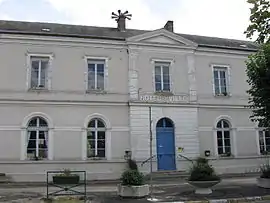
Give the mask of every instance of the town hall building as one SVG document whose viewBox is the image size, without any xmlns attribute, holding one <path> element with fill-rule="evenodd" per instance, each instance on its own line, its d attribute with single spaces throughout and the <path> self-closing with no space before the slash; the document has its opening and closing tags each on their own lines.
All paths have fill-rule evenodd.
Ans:
<svg viewBox="0 0 270 203">
<path fill-rule="evenodd" d="M 270 136 L 268 132 L 263 131 L 249 119 L 251 112 L 246 106 L 248 102 L 245 59 L 258 49 L 257 44 L 247 41 L 181 34 L 174 32 L 173 21 L 168 21 L 164 27 L 153 30 L 143 30 L 127 29 L 125 12 L 116 17 L 118 28 L 113 28 L 16 21 L 0 21 L 0 58 L 1 62 L 0 79 L 0 172 L 8 175 L 15 181 L 44 181 L 46 171 L 67 169 L 86 170 L 88 179 L 117 179 L 125 168 L 126 159 L 130 156 L 138 162 L 141 170 L 145 173 L 149 172 L 149 167 L 150 147 L 152 147 L 154 171 L 186 171 L 190 165 L 189 159 L 194 159 L 199 156 L 207 157 L 220 173 L 244 173 L 256 170 L 262 161 L 262 154 L 270 150 Z M 150 133 L 154 138 L 150 144 Z"/>
</svg>

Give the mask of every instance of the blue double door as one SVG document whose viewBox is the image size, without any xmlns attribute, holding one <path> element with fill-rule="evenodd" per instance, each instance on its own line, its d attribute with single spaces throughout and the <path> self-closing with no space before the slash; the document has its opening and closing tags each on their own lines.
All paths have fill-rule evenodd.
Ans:
<svg viewBox="0 0 270 203">
<path fill-rule="evenodd" d="M 159 171 L 166 170 L 176 170 L 175 153 L 175 143 L 174 126 L 171 120 L 167 118 L 163 118 L 158 121 L 156 128 L 156 136 L 157 156 L 157 166 Z"/>
</svg>

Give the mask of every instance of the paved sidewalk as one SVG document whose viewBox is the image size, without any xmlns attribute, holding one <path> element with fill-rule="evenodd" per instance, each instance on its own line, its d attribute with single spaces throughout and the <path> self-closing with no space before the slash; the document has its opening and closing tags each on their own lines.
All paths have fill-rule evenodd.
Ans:
<svg viewBox="0 0 270 203">
<path fill-rule="evenodd" d="M 260 196 L 270 195 L 270 190 L 259 188 L 256 185 L 256 178 L 232 178 L 230 179 L 225 179 L 218 185 L 214 187 L 213 194 L 206 196 L 195 195 L 192 187 L 184 182 L 165 182 L 158 184 L 154 185 L 153 190 L 153 196 L 157 202 L 183 202 L 203 200 L 224 199 L 238 198 Z M 31 188 L 27 187 L 23 188 L 19 188 L 0 188 L 0 202 L 16 202 L 39 203 L 39 198 L 46 196 L 46 187 L 39 187 Z M 147 199 L 133 200 L 127 199 L 122 199 L 117 196 L 117 185 L 99 186 L 94 186 L 92 185 L 87 187 L 87 195 L 90 203 L 116 203 L 120 202 L 133 203 L 152 203 Z M 56 191 L 55 189 L 49 191 Z M 78 188 L 81 190 L 84 188 Z"/>
</svg>

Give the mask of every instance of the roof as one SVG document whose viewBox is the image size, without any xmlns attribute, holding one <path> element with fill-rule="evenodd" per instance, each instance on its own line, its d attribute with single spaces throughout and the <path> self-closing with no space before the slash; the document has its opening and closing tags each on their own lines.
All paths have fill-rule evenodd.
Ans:
<svg viewBox="0 0 270 203">
<path fill-rule="evenodd" d="M 142 34 L 147 32 L 151 32 L 151 30 L 144 30 L 128 29 L 124 32 L 120 32 L 117 28 L 101 27 L 88 26 L 76 25 L 60 24 L 52 23 L 30 22 L 14 21 L 8 21 L 0 20 L 0 33 L 28 34 L 40 35 L 59 36 L 64 36 L 86 38 L 108 39 L 117 40 L 125 40 L 126 38 Z M 258 49 L 258 45 L 250 41 L 247 41 L 230 39 L 211 37 L 201 36 L 195 35 L 181 34 L 175 33 L 203 47 L 211 47 L 242 50 L 251 51 Z"/>
</svg>

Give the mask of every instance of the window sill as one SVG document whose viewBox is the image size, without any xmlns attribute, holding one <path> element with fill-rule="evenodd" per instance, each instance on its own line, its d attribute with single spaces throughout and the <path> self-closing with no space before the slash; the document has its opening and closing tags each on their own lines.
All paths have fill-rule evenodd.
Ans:
<svg viewBox="0 0 270 203">
<path fill-rule="evenodd" d="M 49 92 L 48 88 L 29 88 L 28 91 L 31 92 Z"/>
<path fill-rule="evenodd" d="M 214 97 L 219 98 L 230 98 L 231 96 L 231 94 L 229 93 L 225 94 L 214 94 Z"/>
<path fill-rule="evenodd" d="M 172 92 L 168 91 L 157 91 L 153 94 L 160 96 L 173 96 L 174 94 Z"/>
<path fill-rule="evenodd" d="M 90 161 L 107 161 L 107 160 L 104 156 L 103 158 L 99 157 L 88 157 L 87 160 Z"/>
<path fill-rule="evenodd" d="M 234 159 L 236 157 L 232 155 L 230 156 L 220 156 L 219 154 L 218 159 Z"/>
<path fill-rule="evenodd" d="M 86 94 L 107 94 L 107 91 L 103 90 L 96 90 L 92 89 L 94 90 L 86 90 Z"/>
</svg>

